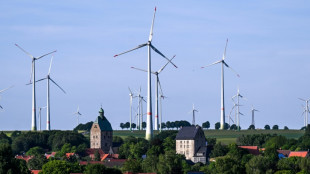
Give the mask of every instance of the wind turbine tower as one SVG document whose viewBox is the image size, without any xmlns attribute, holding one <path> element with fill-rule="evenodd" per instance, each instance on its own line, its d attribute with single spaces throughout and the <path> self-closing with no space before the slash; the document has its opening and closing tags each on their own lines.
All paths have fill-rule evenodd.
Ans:
<svg viewBox="0 0 310 174">
<path fill-rule="evenodd" d="M 193 103 L 192 114 L 193 114 L 192 119 L 192 125 L 195 126 L 196 125 L 195 122 L 195 112 L 197 112 L 199 111 L 195 109 L 194 105 Z"/>
<path fill-rule="evenodd" d="M 83 115 L 79 112 L 79 107 L 78 105 L 77 112 L 73 113 L 73 115 L 77 115 L 77 127 L 79 124 L 79 116 Z"/>
<path fill-rule="evenodd" d="M 46 105 L 47 111 L 47 117 L 46 130 L 51 130 L 50 121 L 50 81 L 52 82 L 61 90 L 66 94 L 66 92 L 50 77 L 50 75 L 52 64 L 53 58 L 52 56 L 50 63 L 50 65 L 48 73 L 46 77 L 36 81 L 37 82 L 44 80 L 47 80 L 47 107 Z"/>
<path fill-rule="evenodd" d="M 309 101 L 310 99 L 306 100 L 301 98 L 298 98 L 301 100 L 305 102 L 306 102 L 305 111 L 304 109 L 303 115 L 305 112 L 305 116 L 304 125 L 306 128 L 308 124 L 308 113 L 310 113 L 309 108 Z"/>
<path fill-rule="evenodd" d="M 225 106 L 224 97 L 225 99 L 224 94 L 224 66 L 226 66 L 226 67 L 231 69 L 234 73 L 236 73 L 239 78 L 238 72 L 237 74 L 236 71 L 231 68 L 225 61 L 226 53 L 226 51 L 228 40 L 227 38 L 226 44 L 223 55 L 222 59 L 218 61 L 204 67 L 201 68 L 205 68 L 216 64 L 221 63 L 222 66 L 221 71 L 221 112 L 220 129 L 223 130 L 224 130 L 225 120 Z"/>
<path fill-rule="evenodd" d="M 159 86 L 162 93 L 161 83 L 160 85 L 159 75 L 170 62 L 167 62 L 166 64 L 157 71 L 155 72 L 152 71 L 151 73 L 155 75 L 156 77 L 155 95 L 155 130 L 158 130 L 158 126 L 159 122 L 158 118 L 159 112 L 159 94 L 158 87 L 159 89 Z M 147 72 L 149 72 L 143 69 L 132 67 L 131 68 L 142 71 Z M 172 61 L 174 59 L 175 55 L 169 60 Z"/>
<path fill-rule="evenodd" d="M 251 124 L 255 126 L 255 124 L 254 115 L 255 111 L 259 112 L 259 110 L 257 110 L 252 106 L 251 112 L 252 114 L 252 123 Z"/>
<path fill-rule="evenodd" d="M 240 115 L 242 115 L 244 114 L 240 113 L 240 108 L 239 110 L 240 102 L 239 98 L 243 98 L 243 97 L 240 93 L 239 88 L 238 87 L 237 94 L 231 98 L 233 99 L 237 97 L 237 130 L 240 131 Z"/>
<path fill-rule="evenodd" d="M 31 129 L 32 131 L 36 131 L 37 130 L 36 119 L 36 93 L 35 82 L 36 84 L 35 75 L 35 61 L 40 59 L 46 56 L 55 52 L 56 52 L 56 50 L 51 52 L 38 57 L 35 57 L 33 56 L 22 48 L 19 45 L 15 44 L 16 46 L 29 56 L 32 60 L 32 74 L 31 72 L 32 80 L 32 112 L 32 124 Z M 31 84 L 31 79 L 30 82 Z"/>
<path fill-rule="evenodd" d="M 147 76 L 148 78 L 147 83 L 148 87 L 147 98 L 147 125 L 145 139 L 150 140 L 152 139 L 153 135 L 152 115 L 152 109 L 151 86 L 151 49 L 152 49 L 157 53 L 166 59 L 176 67 L 173 63 L 156 48 L 154 47 L 152 43 L 153 31 L 155 16 L 156 10 L 156 6 L 155 9 L 152 22 L 149 38 L 147 43 L 142 44 L 132 49 L 116 55 L 114 57 L 130 52 L 143 47 L 146 46 L 148 47 L 148 72 Z"/>
</svg>

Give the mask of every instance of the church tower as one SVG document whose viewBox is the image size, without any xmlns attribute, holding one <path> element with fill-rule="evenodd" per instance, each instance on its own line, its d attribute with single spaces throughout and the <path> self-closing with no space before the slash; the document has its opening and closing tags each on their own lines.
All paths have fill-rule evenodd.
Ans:
<svg viewBox="0 0 310 174">
<path fill-rule="evenodd" d="M 109 153 L 110 148 L 112 148 L 113 130 L 110 123 L 106 118 L 104 115 L 104 110 L 101 108 L 100 107 L 99 114 L 99 115 L 96 120 L 93 124 L 91 128 L 90 137 L 90 147 L 94 149 L 101 149 L 105 152 L 103 153 Z"/>
</svg>

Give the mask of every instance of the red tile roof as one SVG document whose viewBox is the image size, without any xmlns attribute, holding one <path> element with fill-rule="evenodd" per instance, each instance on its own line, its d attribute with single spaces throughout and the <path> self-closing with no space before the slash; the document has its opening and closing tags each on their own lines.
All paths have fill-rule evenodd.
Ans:
<svg viewBox="0 0 310 174">
<path fill-rule="evenodd" d="M 108 154 L 104 154 L 104 155 L 101 159 L 101 161 L 103 161 L 110 155 Z"/>
<path fill-rule="evenodd" d="M 40 174 L 38 173 L 42 170 L 31 170 L 31 173 L 34 174 Z"/>
<path fill-rule="evenodd" d="M 50 154 L 45 154 L 45 156 L 48 160 L 50 157 L 55 157 L 55 156 L 57 152 L 53 152 Z"/>
<path fill-rule="evenodd" d="M 25 160 L 27 162 L 34 157 L 32 156 L 28 156 L 18 155 L 16 156 L 15 157 L 15 158 Z"/>
<path fill-rule="evenodd" d="M 80 161 L 79 165 L 80 164 L 81 165 L 94 164 L 104 164 L 104 162 L 100 161 Z"/>
<path fill-rule="evenodd" d="M 71 156 L 75 155 L 75 153 L 66 153 L 66 157 L 69 158 Z"/>
<path fill-rule="evenodd" d="M 259 155 L 259 150 L 258 146 L 239 146 L 239 148 L 247 149 L 248 150 L 250 154 L 257 155 Z"/>
<path fill-rule="evenodd" d="M 307 157 L 309 155 L 308 152 L 309 151 L 295 151 L 297 152 L 293 151 L 291 153 L 290 151 L 289 157 Z"/>
</svg>

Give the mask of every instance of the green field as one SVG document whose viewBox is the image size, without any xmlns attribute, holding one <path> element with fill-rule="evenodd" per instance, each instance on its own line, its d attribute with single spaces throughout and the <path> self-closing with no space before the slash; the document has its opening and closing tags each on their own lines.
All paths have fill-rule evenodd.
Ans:
<svg viewBox="0 0 310 174">
<path fill-rule="evenodd" d="M 224 144 L 229 144 L 235 142 L 238 137 L 242 135 L 263 134 L 275 134 L 284 136 L 288 138 L 292 138 L 297 139 L 303 135 L 305 131 L 299 130 L 243 130 L 239 131 L 225 130 L 204 130 L 205 135 L 206 137 L 215 138 L 217 139 L 217 142 L 221 142 Z M 143 138 L 145 135 L 145 131 L 135 131 L 131 132 L 127 130 L 117 130 L 112 133 L 116 136 L 119 136 L 123 138 L 126 138 L 127 136 L 131 136 Z M 154 135 L 158 134 L 158 131 L 154 131 Z"/>
</svg>

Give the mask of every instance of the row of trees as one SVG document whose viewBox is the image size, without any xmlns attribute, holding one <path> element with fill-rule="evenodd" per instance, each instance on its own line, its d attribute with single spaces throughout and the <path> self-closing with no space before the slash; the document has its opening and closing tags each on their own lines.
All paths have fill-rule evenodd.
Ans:
<svg viewBox="0 0 310 174">
<path fill-rule="evenodd" d="M 175 121 L 173 122 L 167 121 L 165 124 L 164 121 L 161 125 L 163 130 L 164 129 L 168 130 L 173 129 L 179 129 L 181 127 L 188 126 L 192 125 L 187 121 L 183 120 L 179 121 Z M 130 127 L 130 123 L 128 122 L 124 123 L 120 123 L 120 128 L 123 129 L 129 129 Z M 131 124 L 132 128 L 133 129 L 140 128 L 134 123 Z M 145 129 L 146 127 L 146 122 L 143 122 L 142 124 L 142 128 Z M 159 124 L 158 127 L 160 126 Z"/>
</svg>

